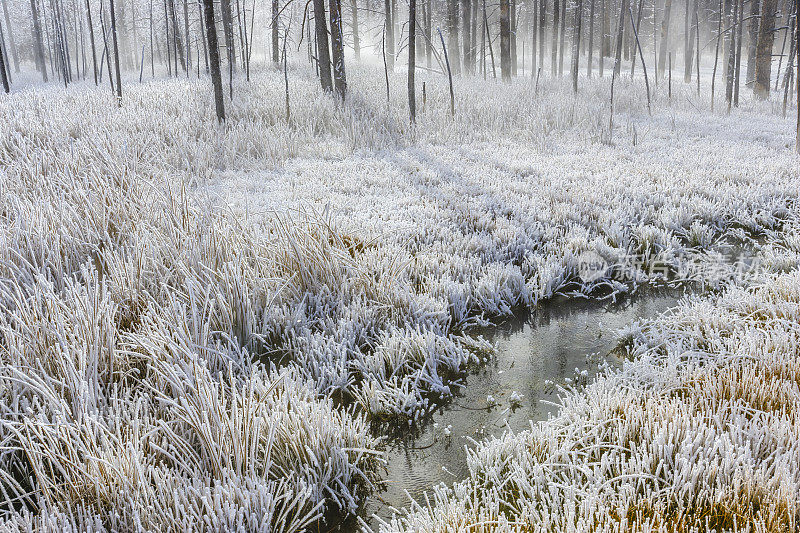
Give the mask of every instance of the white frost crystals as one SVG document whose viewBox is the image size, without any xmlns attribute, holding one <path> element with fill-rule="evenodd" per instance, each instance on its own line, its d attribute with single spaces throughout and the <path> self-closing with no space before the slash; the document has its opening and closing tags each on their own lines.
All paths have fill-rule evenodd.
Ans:
<svg viewBox="0 0 800 533">
<path fill-rule="evenodd" d="M 491 359 L 491 347 L 467 328 L 566 291 L 585 296 L 601 286 L 617 292 L 614 266 L 632 255 L 670 266 L 705 257 L 697 247 L 738 235 L 775 234 L 796 224 L 797 162 L 782 153 L 783 124 L 778 118 L 737 109 L 760 128 L 715 115 L 698 120 L 692 108 L 656 109 L 636 146 L 594 144 L 606 113 L 607 80 L 587 80 L 584 99 L 573 101 L 566 84 L 544 79 L 537 97 L 526 79 L 502 87 L 480 81 L 460 84 L 456 122 L 446 113 L 447 89 L 429 83 L 429 112 L 420 113 L 413 139 L 396 93 L 388 111 L 369 66 L 351 71 L 351 92 L 360 96 L 336 107 L 320 93 L 314 76 L 298 73 L 294 89 L 300 105 L 287 124 L 277 104 L 283 81 L 276 71 L 254 72 L 252 84 L 238 83 L 224 132 L 210 114 L 208 87 L 202 82 L 175 80 L 130 85 L 121 108 L 101 89 L 81 87 L 20 90 L 0 101 L 0 441 L 0 517 L 8 529 L 226 530 L 299 531 L 328 512 L 352 511 L 380 481 L 380 442 L 369 430 L 369 418 L 420 418 L 456 389 L 452 379 L 470 365 Z M 526 444 L 517 435 L 484 445 L 470 460 L 476 477 L 437 502 L 450 515 L 502 521 L 507 496 L 492 476 L 543 502 L 564 498 L 574 516 L 634 493 L 633 460 L 620 450 L 602 460 L 605 438 L 640 423 L 658 431 L 659 418 L 645 419 L 639 397 L 661 390 L 640 380 L 673 379 L 643 356 L 642 362 L 570 399 L 559 421 L 532 431 Z M 586 469 L 564 450 L 579 424 L 612 411 L 622 402 L 634 418 L 581 434 L 595 461 Z M 718 316 L 711 307 L 703 311 L 712 344 L 691 347 L 699 354 L 716 347 L 715 324 L 730 320 L 756 335 L 755 320 L 730 307 Z M 680 405 L 680 393 L 656 405 L 703 439 L 718 431 Z M 796 426 L 775 422 L 768 442 L 776 469 L 795 452 L 786 437 Z M 719 442 L 734 449 L 754 432 L 754 415 L 734 405 L 725 414 L 744 431 Z M 795 268 L 797 232 L 783 250 L 764 248 L 762 257 L 778 270 Z M 581 279 L 577 260 L 586 252 L 599 254 L 613 268 L 589 282 Z M 636 86 L 621 84 L 618 112 L 632 115 L 643 106 Z M 528 507 L 520 497 L 519 514 L 559 524 L 563 515 Z M 776 328 L 794 316 L 782 312 L 766 340 L 780 349 L 789 337 Z M 669 360 L 679 364 L 683 336 L 665 331 Z M 794 482 L 786 469 L 772 491 L 777 506 Z M 436 517 L 417 509 L 400 525 L 436 525 Z M 662 471 L 636 480 L 644 490 L 663 490 Z M 674 123 L 697 134 L 690 147 L 672 134 Z M 706 466 L 680 465 L 681 482 Z M 562 480 L 562 488 L 541 488 L 550 475 Z M 634 280 L 649 281 L 648 270 L 636 268 Z M 585 499 L 570 483 L 599 496 Z"/>
<path fill-rule="evenodd" d="M 641 327 L 634 336 L 631 358 L 622 369 L 604 374 L 584 390 L 566 393 L 558 416 L 521 433 L 488 440 L 469 453 L 469 478 L 450 489 L 437 488 L 429 506 L 416 506 L 381 527 L 381 531 L 430 532 L 457 531 L 482 523 L 487 530 L 617 531 L 621 521 L 631 531 L 704 531 L 709 530 L 796 531 L 800 521 L 800 273 L 794 271 L 749 290 L 732 287 L 718 298 L 689 300 L 673 311 Z"/>
</svg>

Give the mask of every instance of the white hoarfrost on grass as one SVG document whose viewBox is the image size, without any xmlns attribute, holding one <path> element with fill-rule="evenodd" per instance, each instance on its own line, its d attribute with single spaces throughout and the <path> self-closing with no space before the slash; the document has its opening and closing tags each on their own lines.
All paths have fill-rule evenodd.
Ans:
<svg viewBox="0 0 800 533">
<path fill-rule="evenodd" d="M 427 100 L 413 129 L 407 122 L 404 94 L 393 89 L 389 108 L 376 85 L 383 73 L 370 68 L 349 68 L 351 94 L 342 106 L 323 94 L 302 65 L 291 70 L 292 119 L 283 120 L 282 75 L 272 70 L 254 73 L 252 83 L 237 82 L 224 129 L 215 125 L 208 83 L 180 79 L 128 85 L 120 108 L 107 90 L 90 87 L 27 89 L 0 99 L 0 452 L 0 513 L 10 530 L 302 530 L 328 513 L 352 511 L 380 481 L 380 441 L 369 432 L 369 420 L 425 416 L 439 398 L 450 396 L 461 371 L 486 359 L 492 346 L 469 335 L 469 327 L 563 292 L 575 295 L 614 294 L 636 282 L 688 278 L 724 286 L 741 275 L 714 255 L 733 242 L 757 247 L 797 225 L 798 159 L 787 151 L 792 128 L 768 104 L 747 102 L 730 117 L 696 112 L 709 104 L 678 88 L 671 106 L 657 91 L 654 117 L 646 117 L 641 83 L 619 82 L 613 145 L 608 140 L 608 79 L 587 81 L 576 99 L 566 81 L 541 80 L 537 92 L 527 79 L 506 86 L 478 80 L 457 81 L 456 118 L 449 118 L 447 88 L 438 77 L 427 78 Z M 533 513 L 523 494 L 570 497 L 563 509 L 536 507 L 535 519 L 553 523 L 605 505 L 602 495 L 630 485 L 655 499 L 640 512 L 660 512 L 661 476 L 610 478 L 597 498 L 583 498 L 592 468 L 560 448 L 578 429 L 565 423 L 580 410 L 567 405 L 558 425 L 542 426 L 541 448 L 559 453 L 561 484 L 543 490 L 534 476 L 508 493 L 479 474 L 498 444 L 489 443 L 472 457 L 475 479 L 456 488 L 460 497 L 440 493 L 436 503 L 453 515 L 511 521 L 511 509 Z M 644 359 L 629 371 L 596 384 L 631 383 L 608 400 L 640 413 L 649 408 L 635 387 L 657 363 Z M 417 508 L 396 527 L 439 526 L 434 512 Z M 778 439 L 741 413 L 736 436 Z M 546 477 L 547 470 L 520 451 L 519 437 L 504 438 L 523 467 Z M 798 258 L 766 246 L 762 252 L 776 269 L 793 269 Z M 765 484 L 778 507 L 784 495 L 797 470 L 784 465 L 785 480 Z M 633 473 L 620 460 L 640 457 L 634 448 L 598 469 Z M 732 487 L 735 503 L 762 484 Z M 795 449 L 788 445 L 769 459 L 782 462 Z M 689 491 L 685 496 L 704 505 L 711 496 Z M 680 334 L 672 334 L 665 353 L 674 355 Z M 519 496 L 520 509 L 508 507 L 508 494 Z M 600 395 L 570 397 L 576 406 Z M 611 417 L 600 433 L 623 423 Z M 688 421 L 687 431 L 712 432 Z M 470 486 L 487 490 L 478 502 Z M 671 403 L 653 404 L 666 414 Z"/>
<path fill-rule="evenodd" d="M 748 289 L 732 286 L 717 298 L 695 298 L 631 331 L 630 359 L 621 370 L 608 371 L 582 390 L 564 390 L 558 415 L 523 432 L 491 439 L 468 451 L 469 477 L 451 487 L 436 487 L 427 505 L 416 505 L 380 527 L 381 532 L 510 531 L 752 531 L 795 532 L 800 524 L 800 292 L 800 274 L 795 269 Z M 789 254 L 797 261 L 797 247 Z"/>
</svg>

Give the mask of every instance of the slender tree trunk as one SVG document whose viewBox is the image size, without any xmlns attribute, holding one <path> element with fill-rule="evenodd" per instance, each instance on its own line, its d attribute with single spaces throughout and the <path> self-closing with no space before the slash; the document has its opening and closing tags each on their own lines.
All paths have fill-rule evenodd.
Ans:
<svg viewBox="0 0 800 533">
<path fill-rule="evenodd" d="M 563 76 L 564 53 L 565 49 L 565 33 L 567 22 L 566 12 L 567 0 L 561 0 L 561 10 L 559 34 L 559 44 L 558 67 L 558 73 L 559 77 Z"/>
<path fill-rule="evenodd" d="M 387 67 L 390 72 L 394 70 L 395 49 L 394 42 L 395 44 L 394 35 L 394 24 L 391 0 L 385 0 L 384 4 L 385 14 L 385 48 L 387 63 Z"/>
<path fill-rule="evenodd" d="M 112 44 L 114 56 L 116 85 L 116 94 L 118 102 L 118 105 L 121 105 L 122 94 L 121 83 L 121 77 L 119 57 L 118 40 L 114 0 L 109 0 L 112 36 Z"/>
<path fill-rule="evenodd" d="M 733 2 L 733 11 L 731 19 L 731 26 L 730 35 L 728 41 L 728 50 L 726 68 L 726 100 L 729 112 L 733 102 L 733 97 L 735 77 L 736 53 L 736 21 L 738 14 L 738 5 L 735 0 Z"/>
<path fill-rule="evenodd" d="M 553 14 L 552 37 L 551 60 L 551 74 L 554 78 L 558 73 L 558 31 L 561 11 L 559 2 L 563 2 L 567 0 L 553 0 Z"/>
<path fill-rule="evenodd" d="M 317 44 L 317 61 L 322 89 L 327 92 L 333 92 L 333 87 L 328 40 L 328 31 L 327 26 L 324 0 L 313 0 L 315 25 Z M 387 26 L 387 37 L 389 31 Z"/>
<path fill-rule="evenodd" d="M 432 65 L 433 42 L 432 41 L 432 0 L 427 0 L 425 17 L 426 21 L 425 34 L 426 32 L 426 66 L 430 69 Z"/>
<path fill-rule="evenodd" d="M 486 11 L 484 8 L 484 26 L 486 29 L 486 37 L 489 50 L 490 57 L 492 69 L 493 79 L 496 79 L 496 74 L 495 61 L 493 51 L 491 35 L 490 36 L 488 20 Z"/>
<path fill-rule="evenodd" d="M 416 119 L 415 81 L 416 41 L 416 0 L 409 0 L 409 20 L 408 29 L 409 33 L 408 48 L 408 92 L 410 120 L 413 125 Z"/>
<path fill-rule="evenodd" d="M 599 76 L 604 77 L 604 58 L 606 54 L 606 39 L 607 17 L 606 0 L 601 0 L 601 20 L 600 43 L 598 59 L 599 59 Z"/>
<path fill-rule="evenodd" d="M 756 50 L 755 65 L 754 94 L 757 99 L 766 99 L 769 95 L 771 75 L 771 65 L 774 33 L 775 17 L 777 6 L 777 0 L 762 0 L 761 18 Z"/>
<path fill-rule="evenodd" d="M 578 73 L 579 65 L 580 43 L 581 32 L 583 12 L 583 0 L 577 0 L 574 19 L 573 32 L 572 61 L 572 72 L 573 92 L 577 94 L 578 88 Z"/>
<path fill-rule="evenodd" d="M 200 15 L 199 25 L 200 29 L 200 35 L 203 47 L 203 51 L 205 66 L 205 71 L 210 73 L 209 56 L 207 45 L 207 33 L 205 21 L 204 11 L 203 0 L 198 0 L 198 7 Z"/>
<path fill-rule="evenodd" d="M 351 0 L 352 20 L 353 46 L 354 50 L 355 58 L 358 62 L 360 59 L 360 37 L 359 30 L 358 11 L 357 0 Z"/>
<path fill-rule="evenodd" d="M 214 9 L 214 0 L 203 0 L 203 13 L 205 21 L 207 41 L 209 57 L 209 66 L 212 82 L 217 120 L 221 123 L 225 121 L 224 96 L 222 84 L 222 80 L 217 33 L 215 22 Z"/>
<path fill-rule="evenodd" d="M 640 27 L 639 23 L 635 24 L 634 22 L 632 9 L 629 5 L 629 12 L 631 24 L 634 36 L 635 44 L 638 50 L 642 66 L 646 89 L 648 108 L 648 113 L 651 114 L 651 106 L 650 89 L 646 63 L 645 64 L 644 55 L 642 50 L 638 31 Z M 635 63 L 635 54 L 633 60 Z"/>
<path fill-rule="evenodd" d="M 625 15 L 628 10 L 629 0 L 622 0 L 621 4 L 619 21 L 618 21 L 616 41 L 614 71 L 614 75 L 618 77 L 620 74 L 622 58 L 623 40 L 623 35 L 625 24 Z"/>
<path fill-rule="evenodd" d="M 95 85 L 98 85 L 98 68 L 96 58 L 95 39 L 94 34 L 94 30 L 92 21 L 91 10 L 89 0 L 85 0 L 85 7 L 87 18 L 89 33 L 91 53 L 92 53 L 92 60 L 94 79 Z"/>
<path fill-rule="evenodd" d="M 721 41 L 723 11 L 723 0 L 719 0 L 719 7 L 718 28 L 716 40 L 715 57 L 712 74 L 711 95 L 711 111 L 713 112 L 714 107 L 716 75 L 719 59 L 719 52 Z"/>
<path fill-rule="evenodd" d="M 688 39 L 685 44 L 684 65 L 684 79 L 685 83 L 691 83 L 692 77 L 692 72 L 694 53 L 695 33 L 696 29 L 694 24 L 690 24 L 688 31 Z M 690 0 L 687 0 L 687 24 L 689 24 L 689 4 Z M 695 4 L 696 4 L 698 0 L 694 0 Z"/>
<path fill-rule="evenodd" d="M 500 44 L 501 66 L 501 71 L 502 79 L 506 81 L 510 80 L 512 75 L 511 66 L 510 31 L 510 9 L 509 0 L 500 0 Z"/>
<path fill-rule="evenodd" d="M 588 47 L 587 70 L 587 77 L 591 79 L 592 73 L 592 67 L 594 43 L 595 8 L 596 0 L 590 0 L 590 11 L 589 26 Z"/>
<path fill-rule="evenodd" d="M 225 39 L 226 54 L 229 64 L 229 71 L 235 69 L 236 64 L 235 41 L 233 25 L 233 15 L 230 0 L 220 0 L 220 5 L 223 24 L 223 31 Z"/>
<path fill-rule="evenodd" d="M 669 44 L 669 31 L 671 11 L 672 4 L 672 0 L 665 0 L 665 4 L 663 17 L 661 25 L 661 40 L 659 53 L 658 70 L 659 75 L 663 76 Z"/>
<path fill-rule="evenodd" d="M 448 12 L 448 46 L 450 54 L 450 58 L 451 68 L 454 75 L 459 75 L 461 70 L 461 61 L 459 53 L 459 27 L 458 4 L 458 0 L 446 0 Z"/>
<path fill-rule="evenodd" d="M 37 6 L 37 0 L 30 0 L 33 36 L 34 52 L 34 57 L 37 69 L 42 73 L 44 83 L 48 81 L 47 70 L 44 55 L 41 26 Z"/>
<path fill-rule="evenodd" d="M 471 47 L 470 39 L 471 35 L 470 29 L 471 13 L 471 0 L 461 0 L 463 37 L 462 42 L 462 55 L 465 73 L 470 73 L 471 71 L 470 51 Z"/>
<path fill-rule="evenodd" d="M 800 155 L 800 4 L 798 4 L 796 0 L 796 7 L 795 11 L 796 15 L 795 22 L 795 54 L 798 67 L 798 71 L 795 76 L 796 82 L 797 124 L 796 122 L 796 152 Z"/>
<path fill-rule="evenodd" d="M 8 34 L 9 40 L 9 47 L 11 51 L 12 58 L 14 65 L 14 69 L 16 73 L 20 73 L 18 53 L 8 12 L 7 4 L 7 0 L 2 0 L 5 23 L 6 23 L 6 30 Z"/>
<path fill-rule="evenodd" d="M 517 7 L 516 0 L 509 0 L 509 8 L 510 42 L 511 64 L 512 76 L 516 76 L 518 67 L 517 56 L 517 38 L 516 40 L 517 24 L 516 15 Z"/>
<path fill-rule="evenodd" d="M 190 37 L 190 32 L 188 10 L 188 0 L 183 0 L 184 17 L 185 35 L 185 49 L 186 65 L 187 77 L 191 69 L 191 60 Z M 134 39 L 137 40 L 136 34 L 134 32 Z M 135 29 L 135 23 L 134 26 Z"/>
<path fill-rule="evenodd" d="M 742 52 L 742 39 L 743 17 L 743 12 L 744 8 L 743 3 L 744 0 L 739 0 L 738 9 L 738 16 L 736 32 L 736 54 L 735 75 L 734 96 L 733 103 L 735 107 L 738 107 L 740 84 L 740 79 Z"/>
<path fill-rule="evenodd" d="M 750 19 L 748 23 L 748 33 L 749 37 L 748 48 L 748 52 L 746 72 L 746 85 L 752 85 L 755 77 L 755 64 L 756 48 L 758 36 L 759 20 L 760 0 L 750 0 Z"/>
<path fill-rule="evenodd" d="M 545 62 L 546 20 L 547 0 L 539 0 L 539 23 L 538 27 L 539 33 L 539 68 L 544 68 Z"/>
<path fill-rule="evenodd" d="M 344 100 L 346 92 L 346 80 L 344 50 L 344 45 L 342 29 L 341 8 L 341 0 L 329 0 L 330 21 L 331 31 L 331 41 L 333 64 L 333 72 L 335 89 L 340 98 Z"/>
<path fill-rule="evenodd" d="M 279 0 L 272 0 L 271 36 L 272 52 L 272 57 L 273 63 L 278 64 L 280 59 L 279 52 L 279 30 L 278 26 L 279 8 Z"/>
<path fill-rule="evenodd" d="M 447 69 L 448 75 L 449 86 L 450 94 L 450 104 L 451 116 L 454 117 L 454 93 L 452 77 L 452 72 L 445 42 L 440 29 L 437 28 L 440 38 L 441 43 L 443 48 L 443 52 Z"/>
<path fill-rule="evenodd" d="M 7 68 L 5 56 L 5 43 L 0 39 L 0 80 L 2 83 L 3 89 L 5 93 L 10 93 L 10 84 L 9 77 L 7 73 Z"/>
<path fill-rule="evenodd" d="M 537 69 L 537 60 L 538 14 L 538 4 L 537 0 L 530 0 L 530 4 L 532 8 L 531 27 L 531 69 L 532 77 L 534 77 Z"/>
<path fill-rule="evenodd" d="M 632 53 L 631 72 L 631 79 L 635 78 L 634 77 L 636 61 L 636 49 L 641 47 L 638 34 L 641 28 L 641 22 L 643 7 L 643 0 L 639 0 L 637 15 L 635 22 L 631 21 L 635 39 L 632 41 L 634 41 Z M 631 8 L 632 11 L 632 5 Z"/>
</svg>

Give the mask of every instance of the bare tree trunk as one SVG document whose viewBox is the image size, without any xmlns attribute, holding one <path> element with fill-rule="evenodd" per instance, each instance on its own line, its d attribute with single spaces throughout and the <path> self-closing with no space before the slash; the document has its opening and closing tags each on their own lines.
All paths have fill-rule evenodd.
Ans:
<svg viewBox="0 0 800 533">
<path fill-rule="evenodd" d="M 754 95 L 759 99 L 766 99 L 769 95 L 771 75 L 771 65 L 774 33 L 775 15 L 777 7 L 777 0 L 762 0 L 761 19 L 756 50 L 755 64 Z"/>
<path fill-rule="evenodd" d="M 692 77 L 692 72 L 694 53 L 695 33 L 696 29 L 694 24 L 691 24 L 688 30 L 688 39 L 685 44 L 684 65 L 684 79 L 685 83 L 691 83 Z M 687 0 L 687 25 L 689 22 L 689 4 L 690 0 Z M 695 4 L 696 4 L 698 0 L 694 0 Z"/>
<path fill-rule="evenodd" d="M 635 45 L 638 50 L 642 66 L 646 89 L 648 108 L 648 113 L 651 114 L 651 104 L 649 80 L 648 78 L 647 69 L 638 33 L 639 25 L 634 23 L 632 8 L 629 5 L 629 12 L 631 24 L 634 35 Z M 635 63 L 635 54 L 633 60 Z"/>
<path fill-rule="evenodd" d="M 37 69 L 42 73 L 44 83 L 48 81 L 47 69 L 44 57 L 44 52 L 42 40 L 42 32 L 36 0 L 30 0 L 33 35 L 34 51 L 34 57 Z"/>
<path fill-rule="evenodd" d="M 115 4 L 114 0 L 109 0 L 110 6 L 110 12 L 112 36 L 112 43 L 115 65 L 116 89 L 116 93 L 118 105 L 121 105 L 122 94 L 121 83 L 121 77 L 119 57 L 118 41 L 115 8 Z"/>
<path fill-rule="evenodd" d="M 279 11 L 279 0 L 272 0 L 271 36 L 272 56 L 273 63 L 278 64 L 280 59 L 279 52 L 279 29 L 278 25 Z"/>
<path fill-rule="evenodd" d="M 416 0 L 409 0 L 409 18 L 408 29 L 409 33 L 408 48 L 408 94 L 409 104 L 410 122 L 414 125 L 416 118 L 415 81 L 416 42 Z"/>
<path fill-rule="evenodd" d="M 443 52 L 447 69 L 448 75 L 449 86 L 450 94 L 450 104 L 451 116 L 454 117 L 454 93 L 452 77 L 452 72 L 445 42 L 440 29 L 438 31 L 443 49 Z"/>
<path fill-rule="evenodd" d="M 595 10 L 596 0 L 590 0 L 589 34 L 588 39 L 588 47 L 587 70 L 587 77 L 591 79 L 592 73 L 592 68 L 594 41 Z"/>
<path fill-rule="evenodd" d="M 190 32 L 188 10 L 188 0 L 183 0 L 184 15 L 185 37 L 185 49 L 186 65 L 187 77 L 191 68 L 191 60 L 190 37 Z M 138 40 L 137 39 L 136 35 L 134 31 L 134 40 Z M 134 26 L 135 29 L 135 23 Z"/>
<path fill-rule="evenodd" d="M 90 45 L 92 56 L 93 72 L 95 85 L 98 85 L 98 70 L 96 58 L 95 39 L 94 34 L 94 30 L 92 21 L 91 10 L 89 0 L 85 0 L 85 7 L 87 18 L 89 33 Z"/>
<path fill-rule="evenodd" d="M 572 72 L 573 92 L 577 94 L 578 88 L 578 73 L 579 65 L 580 43 L 581 31 L 583 12 L 583 0 L 577 0 L 577 5 L 576 5 L 573 29 L 572 63 Z"/>
<path fill-rule="evenodd" d="M 496 74 L 495 61 L 493 52 L 492 41 L 489 29 L 487 14 L 485 8 L 485 0 L 484 3 L 484 27 L 486 30 L 486 36 L 491 62 L 493 78 L 496 79 Z"/>
<path fill-rule="evenodd" d="M 566 10 L 567 0 L 561 0 L 561 11 L 559 35 L 559 44 L 558 67 L 558 74 L 560 78 L 563 74 L 564 55 L 565 45 L 565 31 L 567 22 L 566 17 Z"/>
<path fill-rule="evenodd" d="M 462 49 L 462 55 L 465 73 L 469 73 L 472 71 L 470 57 L 470 53 L 471 45 L 470 41 L 471 33 L 470 29 L 471 13 L 471 0 L 461 0 L 462 12 L 462 26 L 463 30 Z"/>
<path fill-rule="evenodd" d="M 324 0 L 313 0 L 314 10 L 315 27 L 317 43 L 317 61 L 322 89 L 327 92 L 333 92 L 333 84 L 331 74 L 330 56 L 328 42 L 328 31 L 326 21 Z"/>
<path fill-rule="evenodd" d="M 352 18 L 353 47 L 356 61 L 360 60 L 360 36 L 359 32 L 358 11 L 357 0 L 351 0 Z"/>
<path fill-rule="evenodd" d="M 672 0 L 665 0 L 664 14 L 661 25 L 661 40 L 659 53 L 658 70 L 659 75 L 663 76 L 669 44 L 669 31 L 671 11 L 672 4 Z"/>
<path fill-rule="evenodd" d="M 458 0 L 446 0 L 448 13 L 448 46 L 451 57 L 451 68 L 454 75 L 460 74 L 461 68 L 461 60 L 459 54 L 459 27 L 458 4 Z"/>
<path fill-rule="evenodd" d="M 715 59 L 712 74 L 711 97 L 711 111 L 713 112 L 714 107 L 716 75 L 719 58 L 719 52 L 721 41 L 723 11 L 723 0 L 719 0 L 719 7 L 718 28 L 716 40 Z"/>
<path fill-rule="evenodd" d="M 229 64 L 229 70 L 235 69 L 236 64 L 235 41 L 233 26 L 233 15 L 230 0 L 220 0 L 221 12 L 223 24 L 223 31 L 225 39 L 226 53 Z"/>
<path fill-rule="evenodd" d="M 731 19 L 731 28 L 728 43 L 728 50 L 726 68 L 726 101 L 728 105 L 729 112 L 733 102 L 733 97 L 735 76 L 736 54 L 736 19 L 738 15 L 738 4 L 733 0 L 733 13 Z"/>
<path fill-rule="evenodd" d="M 385 49 L 387 62 L 387 67 L 389 71 L 393 71 L 394 69 L 395 50 L 394 43 L 394 24 L 391 0 L 385 0 L 384 4 L 385 8 Z"/>
<path fill-rule="evenodd" d="M 559 2 L 563 2 L 567 0 L 553 0 L 553 14 L 552 37 L 551 62 L 551 74 L 554 78 L 558 72 L 558 32 L 560 16 L 560 6 Z"/>
<path fill-rule="evenodd" d="M 222 84 L 222 80 L 217 33 L 215 22 L 214 9 L 214 0 L 203 0 L 203 13 L 205 21 L 209 60 L 209 66 L 212 82 L 217 120 L 221 123 L 225 121 L 224 96 Z"/>
<path fill-rule="evenodd" d="M 342 30 L 341 9 L 341 0 L 329 0 L 331 44 L 332 50 L 334 84 L 337 93 L 341 99 L 345 99 L 346 89 L 346 80 L 344 50 L 344 46 Z"/>
<path fill-rule="evenodd" d="M 796 137 L 796 152 L 800 154 L 800 4 L 798 4 L 796 0 L 796 7 L 795 11 L 796 15 L 795 22 L 795 53 L 798 67 L 798 71 L 795 76 L 796 82 L 796 92 L 797 114 Z"/>
<path fill-rule="evenodd" d="M 614 75 L 618 77 L 620 74 L 622 58 L 623 38 L 623 33 L 625 25 L 625 15 L 628 10 L 629 0 L 622 0 L 621 4 L 619 21 L 618 21 L 616 41 L 614 71 Z"/>
<path fill-rule="evenodd" d="M 544 67 L 545 50 L 546 20 L 547 0 L 539 0 L 539 24 L 538 28 L 539 32 L 539 69 Z"/>
<path fill-rule="evenodd" d="M 601 20 L 600 43 L 598 59 L 599 59 L 599 76 L 604 77 L 604 58 L 606 54 L 606 39 L 607 17 L 606 0 L 601 0 Z"/>
<path fill-rule="evenodd" d="M 433 42 L 432 41 L 432 0 L 427 0 L 425 17 L 426 21 L 425 33 L 426 35 L 426 66 L 430 69 L 432 65 Z"/>
<path fill-rule="evenodd" d="M 502 79 L 506 81 L 510 80 L 512 75 L 511 64 L 510 33 L 510 9 L 509 0 L 500 0 L 500 44 L 501 66 L 501 71 Z"/>
<path fill-rule="evenodd" d="M 200 14 L 200 19 L 199 24 L 201 36 L 201 40 L 203 45 L 203 52 L 205 64 L 205 69 L 207 73 L 210 72 L 209 55 L 207 45 L 207 32 L 205 22 L 203 0 L 197 0 L 199 8 Z"/>
<path fill-rule="evenodd" d="M 635 71 L 636 59 L 636 49 L 641 47 L 641 43 L 639 42 L 639 38 L 638 33 L 641 27 L 641 22 L 643 6 L 643 0 L 639 0 L 637 16 L 635 23 L 632 18 L 631 22 L 634 35 L 635 39 L 633 39 L 634 43 L 632 52 L 631 73 L 631 79 L 633 79 Z M 645 62 L 642 60 L 643 66 Z M 631 10 L 632 12 L 632 6 L 630 6 Z"/>
<path fill-rule="evenodd" d="M 538 14 L 538 4 L 537 0 L 530 0 L 530 4 L 532 8 L 531 29 L 531 71 L 532 77 L 534 77 L 537 69 L 537 60 Z"/>
<path fill-rule="evenodd" d="M 5 43 L 0 38 L 0 80 L 2 83 L 3 89 L 5 93 L 10 93 L 10 84 L 9 77 L 7 73 L 7 67 L 5 57 Z"/>
<path fill-rule="evenodd" d="M 756 48 L 758 36 L 760 0 L 750 0 L 751 7 L 750 12 L 750 19 L 748 23 L 748 32 L 749 36 L 747 65 L 746 72 L 746 84 L 751 86 L 755 77 L 755 64 Z"/>
<path fill-rule="evenodd" d="M 8 12 L 7 4 L 7 0 L 2 0 L 4 16 L 6 26 L 5 28 L 8 33 L 9 41 L 9 47 L 11 50 L 12 59 L 14 64 L 14 69 L 16 73 L 20 73 L 18 53 L 16 45 Z"/>
<path fill-rule="evenodd" d="M 511 65 L 512 76 L 516 76 L 518 67 L 517 56 L 517 38 L 516 40 L 517 24 L 516 15 L 517 7 L 516 0 L 509 0 L 509 17 L 510 35 L 509 33 L 510 41 Z"/>
<path fill-rule="evenodd" d="M 733 103 L 736 108 L 738 106 L 740 83 L 740 79 L 742 52 L 742 39 L 743 17 L 743 12 L 744 8 L 743 3 L 744 0 L 739 0 L 738 11 L 738 16 L 736 32 L 736 54 L 735 75 L 734 94 Z"/>
</svg>

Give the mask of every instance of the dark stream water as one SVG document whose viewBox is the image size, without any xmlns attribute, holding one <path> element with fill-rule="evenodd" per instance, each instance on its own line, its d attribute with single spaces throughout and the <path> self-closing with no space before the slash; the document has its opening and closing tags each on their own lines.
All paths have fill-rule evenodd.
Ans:
<svg viewBox="0 0 800 533">
<path fill-rule="evenodd" d="M 480 440 L 507 430 L 518 431 L 526 429 L 534 422 L 546 419 L 558 409 L 546 402 L 558 401 L 556 385 L 574 384 L 576 379 L 584 381 L 594 375 L 601 361 L 614 361 L 614 356 L 608 355 L 619 342 L 617 331 L 637 320 L 651 318 L 676 305 L 684 295 L 683 289 L 646 290 L 613 302 L 559 298 L 550 301 L 536 309 L 496 326 L 472 333 L 482 334 L 496 346 L 498 353 L 477 371 L 467 376 L 466 385 L 455 399 L 440 409 L 431 420 L 402 438 L 394 438 L 387 443 L 387 489 L 367 501 L 363 514 L 372 527 L 378 525 L 374 515 L 384 519 L 391 517 L 393 508 L 409 506 L 410 498 L 424 502 L 424 493 L 440 483 L 450 484 L 468 477 L 465 448 L 474 446 L 470 439 Z"/>
</svg>

